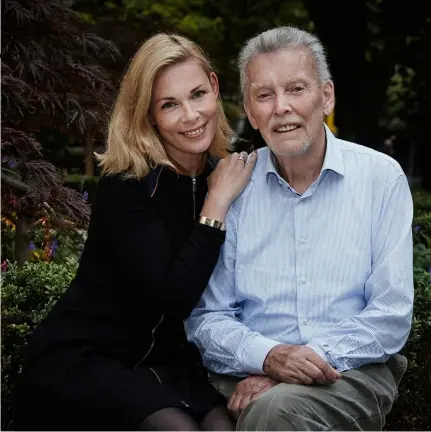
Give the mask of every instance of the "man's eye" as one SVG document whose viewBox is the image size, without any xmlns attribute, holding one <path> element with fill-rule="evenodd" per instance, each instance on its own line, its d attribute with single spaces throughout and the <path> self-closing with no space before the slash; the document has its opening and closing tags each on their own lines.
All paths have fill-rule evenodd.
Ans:
<svg viewBox="0 0 431 432">
<path fill-rule="evenodd" d="M 171 102 L 167 102 L 163 104 L 161 108 L 163 109 L 167 109 L 171 108 L 175 106 L 175 103 Z"/>
<path fill-rule="evenodd" d="M 301 86 L 296 86 L 291 89 L 292 94 L 293 93 L 300 93 L 304 91 L 305 89 L 305 87 Z"/>
<path fill-rule="evenodd" d="M 205 93 L 206 92 L 202 90 L 198 90 L 200 91 L 197 91 L 193 94 L 192 99 L 197 99 L 202 97 Z"/>
</svg>

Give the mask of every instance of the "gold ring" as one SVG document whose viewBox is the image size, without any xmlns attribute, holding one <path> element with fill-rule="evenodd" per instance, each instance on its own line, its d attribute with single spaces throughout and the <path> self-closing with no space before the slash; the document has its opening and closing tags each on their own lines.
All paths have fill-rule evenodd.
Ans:
<svg viewBox="0 0 431 432">
<path fill-rule="evenodd" d="M 247 157 L 243 156 L 244 155 L 240 155 L 239 157 L 238 155 L 238 159 L 244 161 L 242 162 L 246 163 Z"/>
</svg>

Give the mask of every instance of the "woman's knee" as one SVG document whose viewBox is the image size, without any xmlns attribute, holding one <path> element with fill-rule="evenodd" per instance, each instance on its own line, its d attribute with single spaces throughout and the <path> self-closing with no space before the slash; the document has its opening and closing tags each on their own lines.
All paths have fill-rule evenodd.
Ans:
<svg viewBox="0 0 431 432">
<path fill-rule="evenodd" d="M 155 412 L 151 414 L 144 420 L 141 423 L 138 430 L 147 431 L 199 431 L 200 427 L 193 417 L 186 411 L 180 408 L 168 407 Z"/>
</svg>

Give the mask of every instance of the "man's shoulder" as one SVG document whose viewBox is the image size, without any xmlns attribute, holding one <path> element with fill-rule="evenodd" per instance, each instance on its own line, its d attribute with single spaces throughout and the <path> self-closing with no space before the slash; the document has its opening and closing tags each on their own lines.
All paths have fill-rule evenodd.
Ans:
<svg viewBox="0 0 431 432">
<path fill-rule="evenodd" d="M 257 151 L 258 158 L 254 169 L 251 177 L 251 181 L 255 181 L 260 178 L 264 178 L 266 176 L 268 168 L 268 160 L 270 156 L 270 152 L 269 147 L 265 146 L 266 147 L 259 148 Z"/>
<path fill-rule="evenodd" d="M 379 176 L 385 174 L 388 178 L 388 180 L 395 179 L 404 174 L 403 170 L 399 163 L 392 157 L 382 152 L 360 144 L 336 138 L 336 142 L 340 149 L 342 154 L 344 163 L 347 171 L 355 171 L 359 173 L 371 172 L 373 175 L 377 175 Z"/>
<path fill-rule="evenodd" d="M 269 148 L 267 147 L 257 149 L 258 157 L 256 164 L 254 168 L 249 182 L 241 194 L 232 204 L 230 208 L 229 213 L 230 217 L 236 219 L 239 215 L 244 204 L 250 196 L 256 193 L 262 192 L 262 188 L 263 182 L 266 178 L 268 164 L 267 163 L 269 156 Z"/>
</svg>

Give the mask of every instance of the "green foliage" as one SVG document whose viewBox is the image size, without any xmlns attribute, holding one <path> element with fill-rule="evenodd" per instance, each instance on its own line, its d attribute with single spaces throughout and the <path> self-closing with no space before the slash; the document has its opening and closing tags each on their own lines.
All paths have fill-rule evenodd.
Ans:
<svg viewBox="0 0 431 432">
<path fill-rule="evenodd" d="M 29 253 L 27 259 L 28 262 L 38 262 L 40 261 L 62 263 L 68 258 L 78 260 L 83 250 L 85 241 L 87 236 L 87 231 L 83 229 L 78 229 L 73 224 L 61 228 L 63 229 L 56 229 L 44 226 L 43 222 L 33 227 L 31 232 Z M 2 262 L 9 261 L 13 262 L 13 252 L 15 240 L 15 226 L 3 223 L 1 231 L 2 235 L 1 252 Z"/>
<path fill-rule="evenodd" d="M 302 0 L 294 0 L 287 2 L 281 2 L 277 0 L 269 0 L 238 2 L 229 0 L 160 0 L 156 1 L 140 0 L 105 1 L 101 7 L 101 1 L 77 0 L 73 8 L 90 22 L 95 22 L 98 28 L 98 34 L 113 39 L 127 58 L 133 55 L 141 42 L 156 32 L 167 31 L 180 33 L 198 42 L 214 61 L 215 69 L 219 76 L 223 98 L 237 103 L 240 98 L 236 62 L 239 51 L 244 42 L 261 31 L 277 26 L 291 24 L 310 30 L 312 26 Z M 113 24 L 117 30 L 115 34 L 111 33 Z"/>
<path fill-rule="evenodd" d="M 1 312 L 2 316 L 1 341 L 2 379 L 1 384 L 2 396 L 2 430 L 9 430 L 11 418 L 11 403 L 13 395 L 22 366 L 22 360 L 23 350 L 32 331 L 41 321 L 66 289 L 74 277 L 77 266 L 77 260 L 67 259 L 61 264 L 43 262 L 35 263 L 25 263 L 21 268 L 15 264 L 7 263 L 7 271 L 3 272 L 1 296 Z"/>
<path fill-rule="evenodd" d="M 431 274 L 422 268 L 415 267 L 414 275 L 415 283 L 415 291 L 414 314 L 410 336 L 402 352 L 408 359 L 408 368 L 399 388 L 399 397 L 388 419 L 388 430 L 426 430 L 431 423 L 431 413 L 428 409 L 431 405 L 431 292 Z M 428 248 L 426 256 L 431 257 L 431 252 Z M 415 257 L 415 263 L 421 263 L 421 260 Z"/>
<path fill-rule="evenodd" d="M 402 352 L 408 359 L 408 368 L 399 388 L 400 396 L 388 418 L 387 430 L 426 430 L 431 423 L 431 413 L 429 409 L 431 403 L 431 272 L 431 195 L 423 190 L 417 190 L 413 192 L 414 211 L 413 228 L 414 250 L 414 278 L 415 290 L 414 313 L 411 332 L 408 340 Z"/>
<path fill-rule="evenodd" d="M 431 249 L 431 198 L 430 194 L 422 190 L 418 190 L 413 192 L 414 208 L 413 230 L 414 242 L 417 245 L 421 245 L 417 251 L 420 255 L 426 264 L 420 264 L 421 267 L 428 269 L 431 267 L 431 261 L 428 255 L 423 251 L 424 247 Z"/>
<path fill-rule="evenodd" d="M 86 198 L 89 204 L 92 204 L 100 177 L 98 176 L 91 176 L 79 174 L 70 174 L 65 178 L 65 183 L 68 187 L 77 191 Z"/>
</svg>

